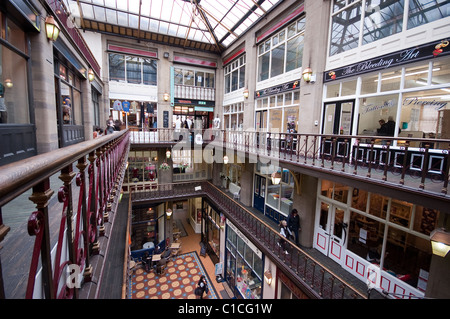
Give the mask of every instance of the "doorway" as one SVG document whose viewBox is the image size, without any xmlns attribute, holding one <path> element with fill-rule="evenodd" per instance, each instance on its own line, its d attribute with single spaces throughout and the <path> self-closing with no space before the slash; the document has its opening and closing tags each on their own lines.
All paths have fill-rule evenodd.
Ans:
<svg viewBox="0 0 450 319">
<path fill-rule="evenodd" d="M 316 220 L 315 233 L 314 247 L 328 257 L 340 264 L 343 263 L 345 254 L 344 251 L 346 247 L 347 239 L 347 227 L 349 219 L 349 214 L 346 208 L 341 207 L 337 205 L 321 201 L 320 206 L 320 211 L 317 212 Z"/>
<path fill-rule="evenodd" d="M 266 178 L 259 175 L 255 175 L 254 196 L 254 207 L 258 210 L 263 213 L 265 212 L 265 194 Z"/>
</svg>

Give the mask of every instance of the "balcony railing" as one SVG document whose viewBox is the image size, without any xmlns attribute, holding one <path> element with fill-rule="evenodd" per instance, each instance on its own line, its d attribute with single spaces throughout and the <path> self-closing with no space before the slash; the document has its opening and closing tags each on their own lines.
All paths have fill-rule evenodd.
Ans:
<svg viewBox="0 0 450 319">
<path fill-rule="evenodd" d="M 0 167 L 0 242 L 2 242 L 2 254 L 0 280 L 0 298 L 82 298 L 90 295 L 95 289 L 76 289 L 82 282 L 84 287 L 88 287 L 87 283 L 94 282 L 98 285 L 100 278 L 93 274 L 101 273 L 103 265 L 100 251 L 104 251 L 107 244 L 110 230 L 108 220 L 114 216 L 117 205 L 129 150 L 129 131 L 123 131 L 53 151 Z M 3 224 L 7 206 L 14 205 L 14 200 L 25 201 L 27 196 L 36 206 L 35 211 L 30 211 L 27 225 L 20 225 L 16 233 L 8 235 L 9 227 Z M 20 207 L 16 211 L 8 209 L 8 214 L 21 215 Z"/>
<path fill-rule="evenodd" d="M 436 195 L 447 195 L 450 163 L 449 158 L 450 139 L 425 139 L 398 137 L 362 136 L 310 134 L 294 134 L 248 131 L 190 130 L 159 129 L 153 132 L 133 132 L 132 143 L 170 143 L 175 144 L 179 147 L 195 147 L 199 144 L 210 143 L 212 147 L 230 153 L 249 157 L 255 164 L 257 160 L 264 163 L 277 164 L 284 163 L 317 170 L 322 170 L 349 177 L 375 181 L 427 192 Z M 231 162 L 235 156 L 228 156 Z"/>
<path fill-rule="evenodd" d="M 255 214 L 233 199 L 221 189 L 206 181 L 198 182 L 199 181 L 173 184 L 161 185 L 156 189 L 150 189 L 133 192 L 131 198 L 133 204 L 140 204 L 151 201 L 169 200 L 173 198 L 178 198 L 207 196 L 225 215 L 241 231 L 264 253 L 277 263 L 277 266 L 290 274 L 310 297 L 314 298 L 337 299 L 363 299 L 367 297 L 351 286 L 330 270 L 291 242 L 287 242 L 288 256 L 277 244 L 281 238 L 279 232 Z"/>
</svg>

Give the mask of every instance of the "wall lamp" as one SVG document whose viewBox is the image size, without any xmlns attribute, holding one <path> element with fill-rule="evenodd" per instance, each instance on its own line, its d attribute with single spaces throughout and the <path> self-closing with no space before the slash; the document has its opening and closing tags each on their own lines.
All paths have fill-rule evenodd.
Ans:
<svg viewBox="0 0 450 319">
<path fill-rule="evenodd" d="M 56 41 L 59 35 L 60 31 L 60 29 L 56 21 L 53 16 L 50 15 L 46 17 L 45 22 L 46 35 L 49 40 L 52 41 Z"/>
<path fill-rule="evenodd" d="M 450 233 L 446 231 L 446 230 L 442 228 L 438 228 L 438 229 L 433 230 L 430 235 L 431 242 L 432 246 L 432 253 L 438 256 L 445 257 L 449 251 L 450 249 Z"/>
<path fill-rule="evenodd" d="M 271 175 L 272 184 L 277 185 L 280 183 L 281 179 L 281 173 L 277 171 L 278 172 L 273 172 Z"/>
<path fill-rule="evenodd" d="M 273 279 L 272 274 L 270 269 L 269 269 L 265 271 L 264 276 L 266 283 L 270 286 L 272 282 Z"/>
<path fill-rule="evenodd" d="M 166 157 L 168 160 L 171 156 L 171 154 L 170 150 L 167 150 L 166 153 Z"/>
<path fill-rule="evenodd" d="M 170 219 L 172 215 L 173 211 L 172 213 L 172 209 L 168 208 L 166 212 L 167 219 Z"/>
<path fill-rule="evenodd" d="M 88 78 L 89 82 L 91 82 L 95 79 L 95 75 L 92 69 L 89 69 L 88 74 Z"/>
<path fill-rule="evenodd" d="M 224 164 L 228 164 L 229 160 L 228 156 L 226 154 L 223 158 L 223 162 Z"/>
<path fill-rule="evenodd" d="M 307 67 L 303 70 L 302 75 L 302 76 L 305 82 L 307 83 L 311 82 L 313 74 L 312 76 L 312 72 L 313 73 L 311 68 L 309 67 Z"/>
<path fill-rule="evenodd" d="M 243 94 L 245 96 L 243 97 L 247 99 L 249 96 L 249 90 L 248 89 L 244 89 Z"/>
<path fill-rule="evenodd" d="M 12 83 L 11 79 L 7 78 L 9 79 L 5 79 L 4 83 L 7 88 L 12 88 L 13 86 L 13 81 Z"/>
<path fill-rule="evenodd" d="M 164 101 L 168 101 L 169 99 L 169 93 L 164 93 L 163 96 Z"/>
</svg>

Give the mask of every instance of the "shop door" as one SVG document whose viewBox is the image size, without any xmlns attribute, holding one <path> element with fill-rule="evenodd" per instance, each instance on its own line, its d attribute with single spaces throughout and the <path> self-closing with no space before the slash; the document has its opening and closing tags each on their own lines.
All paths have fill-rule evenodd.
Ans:
<svg viewBox="0 0 450 319">
<path fill-rule="evenodd" d="M 335 261 L 340 264 L 344 261 L 344 254 L 347 238 L 347 233 L 348 215 L 344 209 L 334 205 L 322 202 L 321 203 L 321 209 L 316 220 L 316 228 L 314 246 L 315 248 Z"/>
<path fill-rule="evenodd" d="M 265 212 L 264 208 L 265 202 L 265 192 L 266 178 L 255 174 L 254 200 L 254 208 L 258 209 L 259 211 L 263 213 Z"/>
<path fill-rule="evenodd" d="M 342 101 L 326 103 L 324 105 L 324 113 L 322 133 L 328 135 L 352 135 L 352 128 L 354 105 L 354 99 L 349 101 Z M 339 139 L 336 145 L 336 149 L 333 149 L 331 139 L 326 139 L 323 152 L 327 155 L 332 155 L 333 152 L 335 156 L 344 156 L 348 154 L 349 148 L 343 145 L 344 141 Z"/>
</svg>

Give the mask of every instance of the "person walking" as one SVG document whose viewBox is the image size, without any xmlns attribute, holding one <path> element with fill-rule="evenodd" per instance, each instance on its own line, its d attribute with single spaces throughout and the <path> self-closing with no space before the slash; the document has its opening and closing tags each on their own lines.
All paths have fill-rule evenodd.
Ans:
<svg viewBox="0 0 450 319">
<path fill-rule="evenodd" d="M 107 134 L 112 134 L 115 130 L 115 124 L 113 118 L 112 114 L 111 116 L 110 114 L 109 118 L 106 123 L 107 127 L 107 131 L 106 129 Z"/>
<path fill-rule="evenodd" d="M 294 237 L 294 242 L 295 240 L 296 245 L 299 245 L 299 230 L 301 229 L 300 224 L 300 217 L 299 217 L 297 209 L 294 208 L 288 218 L 288 220 L 287 222 L 289 230 L 293 233 Z"/>
<path fill-rule="evenodd" d="M 289 254 L 287 250 L 287 240 L 292 236 L 291 232 L 287 226 L 287 222 L 286 220 L 282 220 L 280 223 L 280 234 L 281 236 L 279 242 L 277 243 L 283 250 L 285 254 Z"/>
<path fill-rule="evenodd" d="M 206 276 L 202 275 L 199 280 L 197 284 L 197 286 L 194 292 L 198 300 L 199 299 L 203 299 L 203 295 L 206 291 L 206 295 L 207 294 L 209 290 L 207 286 L 207 282 L 205 277 Z"/>
</svg>

